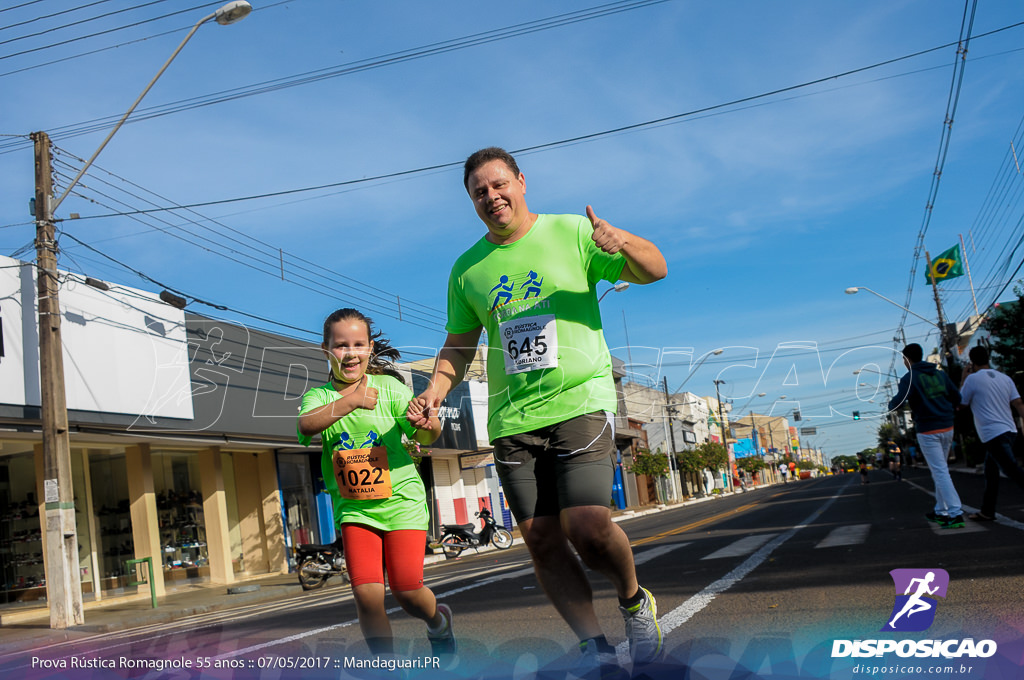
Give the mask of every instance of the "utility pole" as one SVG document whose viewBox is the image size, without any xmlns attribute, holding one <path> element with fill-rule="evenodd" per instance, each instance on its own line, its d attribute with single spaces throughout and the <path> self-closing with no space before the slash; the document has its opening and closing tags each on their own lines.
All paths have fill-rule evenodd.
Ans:
<svg viewBox="0 0 1024 680">
<path fill-rule="evenodd" d="M 674 428 L 671 416 L 673 409 L 670 405 L 670 400 L 667 381 L 667 377 L 663 375 L 663 389 L 665 397 L 666 418 L 671 444 L 671 450 L 669 453 L 669 464 L 671 476 L 672 500 L 677 500 L 676 487 L 676 480 L 678 476 L 675 471 L 675 462 L 674 458 L 676 450 L 676 443 L 674 435 Z"/>
<path fill-rule="evenodd" d="M 927 249 L 925 252 L 929 278 L 931 282 L 938 316 L 938 328 L 940 333 L 941 355 L 953 380 L 958 381 L 960 376 L 958 371 L 954 374 L 952 369 L 954 368 L 953 349 L 955 342 L 947 331 L 941 304 L 938 288 L 938 282 L 936 281 L 931 259 Z"/>
<path fill-rule="evenodd" d="M 733 452 L 729 450 L 723 414 L 722 404 L 719 389 L 719 385 L 725 383 L 725 381 L 716 379 L 714 382 L 716 389 L 716 399 L 718 407 L 720 432 L 721 432 L 722 443 L 727 452 L 728 482 L 730 491 L 734 491 L 733 476 L 734 472 L 735 460 Z"/>
<path fill-rule="evenodd" d="M 58 298 L 59 285 L 56 253 L 55 227 L 51 210 L 52 187 L 50 141 L 46 132 L 32 133 L 35 153 L 35 176 L 36 248 L 37 266 L 41 409 L 44 468 L 46 586 L 51 628 L 63 628 L 84 623 L 72 478 L 61 334 L 61 315 Z"/>
</svg>

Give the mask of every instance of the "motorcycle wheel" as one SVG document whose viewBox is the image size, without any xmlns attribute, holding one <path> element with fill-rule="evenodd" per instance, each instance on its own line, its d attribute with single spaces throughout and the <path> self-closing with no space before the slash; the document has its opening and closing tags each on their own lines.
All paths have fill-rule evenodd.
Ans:
<svg viewBox="0 0 1024 680">
<path fill-rule="evenodd" d="M 451 558 L 458 557 L 466 548 L 470 546 L 467 540 L 459 536 L 452 533 L 447 533 L 442 536 L 441 540 L 443 551 L 447 558 Z"/>
<path fill-rule="evenodd" d="M 320 588 L 326 583 L 328 576 L 325 574 L 319 574 L 307 572 L 306 568 L 318 562 L 317 558 L 311 557 L 305 557 L 299 563 L 297 568 L 299 581 L 304 591 L 312 590 Z"/>
<path fill-rule="evenodd" d="M 510 548 L 513 543 L 513 537 L 510 532 L 503 528 L 496 528 L 491 538 L 491 542 L 494 547 L 500 550 L 504 550 Z"/>
</svg>

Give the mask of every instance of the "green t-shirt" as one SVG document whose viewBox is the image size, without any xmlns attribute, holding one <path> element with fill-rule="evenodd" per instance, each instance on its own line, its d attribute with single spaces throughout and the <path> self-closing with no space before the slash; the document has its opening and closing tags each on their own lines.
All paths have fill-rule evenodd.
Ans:
<svg viewBox="0 0 1024 680">
<path fill-rule="evenodd" d="M 488 434 L 492 442 L 499 437 L 528 432 L 598 410 L 615 412 L 617 404 L 610 355 L 604 338 L 595 288 L 599 280 L 618 281 L 625 264 L 624 255 L 604 253 L 592 240 L 593 229 L 588 219 L 577 215 L 540 215 L 525 236 L 510 244 L 498 245 L 483 238 L 456 260 L 449 278 L 447 331 L 451 333 L 465 333 L 483 327 L 488 337 L 487 369 L 489 388 Z"/>
<path fill-rule="evenodd" d="M 325 484 L 332 498 L 336 528 L 345 523 L 357 523 L 387 531 L 411 529 L 422 530 L 427 529 L 428 517 L 424 485 L 413 461 L 403 446 L 402 437 L 403 432 L 411 437 L 415 430 L 405 417 L 412 395 L 411 390 L 394 377 L 383 375 L 368 375 L 369 386 L 378 389 L 378 400 L 374 410 L 358 409 L 340 419 L 321 434 L 322 450 L 321 465 Z M 391 498 L 350 500 L 342 497 L 334 474 L 333 453 L 336 448 L 357 449 L 380 446 L 386 447 L 392 489 Z M 311 389 L 304 394 L 299 411 L 300 415 L 337 400 L 342 396 L 329 383 Z M 298 441 L 305 446 L 310 445 L 311 437 L 298 433 Z"/>
</svg>

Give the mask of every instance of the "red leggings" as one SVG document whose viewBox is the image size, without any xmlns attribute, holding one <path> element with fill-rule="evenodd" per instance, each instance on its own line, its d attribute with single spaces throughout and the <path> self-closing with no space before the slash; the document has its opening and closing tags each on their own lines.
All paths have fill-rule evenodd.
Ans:
<svg viewBox="0 0 1024 680">
<path fill-rule="evenodd" d="M 347 569 L 353 586 L 371 583 L 385 584 L 384 573 L 386 567 L 389 585 L 392 591 L 411 591 L 423 587 L 423 569 L 427 530 L 402 530 L 386 531 L 358 524 L 343 524 L 341 528 Z"/>
</svg>

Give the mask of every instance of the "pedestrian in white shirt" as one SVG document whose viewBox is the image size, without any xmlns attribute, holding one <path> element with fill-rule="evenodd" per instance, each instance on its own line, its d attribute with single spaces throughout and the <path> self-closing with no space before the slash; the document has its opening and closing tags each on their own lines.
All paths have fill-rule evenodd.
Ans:
<svg viewBox="0 0 1024 680">
<path fill-rule="evenodd" d="M 1017 430 L 1013 415 L 1014 410 L 1024 419 L 1024 404 L 1014 383 L 1008 376 L 991 368 L 988 348 L 976 345 L 969 353 L 970 362 L 967 366 L 961 392 L 963 405 L 970 406 L 978 434 L 986 449 L 986 455 L 984 471 L 986 483 L 980 512 L 971 514 L 967 518 L 976 521 L 994 521 L 1001 470 L 1024 490 L 1024 472 L 1015 461 L 1013 451 Z"/>
</svg>

